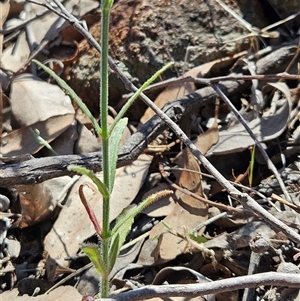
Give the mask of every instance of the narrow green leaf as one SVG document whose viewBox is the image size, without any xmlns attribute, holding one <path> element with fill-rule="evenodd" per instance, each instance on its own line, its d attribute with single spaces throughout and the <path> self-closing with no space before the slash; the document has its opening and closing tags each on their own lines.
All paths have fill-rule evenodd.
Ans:
<svg viewBox="0 0 300 301">
<path fill-rule="evenodd" d="M 97 187 L 99 192 L 103 195 L 103 198 L 109 198 L 110 194 L 107 188 L 102 181 L 98 178 L 94 172 L 83 167 L 78 166 L 74 165 L 69 165 L 68 168 L 68 170 L 74 171 L 87 176 L 94 182 Z"/>
<path fill-rule="evenodd" d="M 172 230 L 173 232 L 173 230 L 170 225 L 166 222 L 162 220 L 161 223 L 162 221 L 163 226 L 167 228 L 167 230 L 171 232 Z"/>
<path fill-rule="evenodd" d="M 102 3 L 102 10 L 109 11 L 111 9 L 114 2 L 114 0 L 103 0 Z"/>
<path fill-rule="evenodd" d="M 40 136 L 40 131 L 38 129 L 34 129 L 34 131 L 31 127 L 30 129 L 31 131 L 35 137 L 36 140 L 39 144 L 44 146 L 49 150 L 55 155 L 59 155 L 52 147 L 47 141 Z"/>
<path fill-rule="evenodd" d="M 91 244 L 87 245 L 84 245 L 82 249 L 84 253 L 88 256 L 90 260 L 93 264 L 99 274 L 103 277 L 107 277 L 109 273 L 107 268 L 104 263 L 99 249 L 99 246 L 95 244 Z"/>
<path fill-rule="evenodd" d="M 110 132 L 111 132 L 119 121 L 124 115 L 129 108 L 133 103 L 146 88 L 160 76 L 160 75 L 174 64 L 174 62 L 169 62 L 168 64 L 163 67 L 159 70 L 153 75 L 136 91 L 135 92 L 125 104 L 120 111 L 116 117 L 110 128 Z"/>
<path fill-rule="evenodd" d="M 250 150 L 251 152 L 251 159 L 250 164 L 249 177 L 248 175 L 249 181 L 249 186 L 252 187 L 253 179 L 254 166 L 255 162 L 255 144 L 254 147 Z"/>
<path fill-rule="evenodd" d="M 124 213 L 126 214 L 120 218 L 121 222 L 123 219 L 123 222 L 119 228 L 117 233 L 116 231 L 112 236 L 112 240 L 113 238 L 115 241 L 115 237 L 118 236 L 117 242 L 119 243 L 116 246 L 117 251 L 117 255 L 119 254 L 120 250 L 124 243 L 128 234 L 130 231 L 132 227 L 133 221 L 134 223 L 134 217 L 136 216 L 131 216 L 127 218 L 126 218 L 129 212 L 130 212 L 130 209 L 125 211 L 128 212 L 128 213 Z"/>
<path fill-rule="evenodd" d="M 90 111 L 80 98 L 77 95 L 73 89 L 62 79 L 49 68 L 40 62 L 36 60 L 31 60 L 35 63 L 52 77 L 57 83 L 73 101 L 75 101 L 80 108 L 86 115 L 90 120 L 97 134 L 101 134 L 101 129 L 97 121 L 93 116 Z"/>
<path fill-rule="evenodd" d="M 122 137 L 124 130 L 127 126 L 128 118 L 122 118 L 115 127 L 111 134 L 109 145 L 109 164 L 110 168 L 109 175 L 110 179 L 109 183 L 110 183 L 109 191 L 111 194 L 114 184 L 116 168 L 116 164 L 118 156 L 119 147 Z"/>
<path fill-rule="evenodd" d="M 207 242 L 207 239 L 205 237 L 201 236 L 196 236 L 193 234 L 190 233 L 188 234 L 190 238 L 198 243 L 203 243 Z"/>
<path fill-rule="evenodd" d="M 153 242 L 154 240 L 158 240 L 162 233 L 160 233 L 156 235 L 152 238 Z"/>
<path fill-rule="evenodd" d="M 173 191 L 169 190 L 164 190 L 152 195 L 151 195 L 143 201 L 136 207 L 129 209 L 127 213 L 123 216 L 117 220 L 116 224 L 112 230 L 110 235 L 114 235 L 115 233 L 119 233 L 120 237 L 122 235 L 121 232 L 125 230 L 126 233 L 128 225 L 130 224 L 130 228 L 132 224 L 136 215 L 138 214 L 145 208 L 160 197 L 168 195 L 173 193 Z"/>
<path fill-rule="evenodd" d="M 118 233 L 117 233 L 112 237 L 111 238 L 111 243 L 109 251 L 110 256 L 109 259 L 109 270 L 108 270 L 110 273 L 114 266 L 120 251 L 122 245 L 122 243 L 120 247 L 120 237 Z"/>
</svg>

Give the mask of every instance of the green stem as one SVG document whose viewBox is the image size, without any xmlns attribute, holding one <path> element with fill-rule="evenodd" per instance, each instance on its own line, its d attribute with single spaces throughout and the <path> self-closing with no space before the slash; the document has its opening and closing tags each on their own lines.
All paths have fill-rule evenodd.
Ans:
<svg viewBox="0 0 300 301">
<path fill-rule="evenodd" d="M 100 73 L 101 71 L 100 95 L 101 99 L 100 100 L 101 105 L 100 106 L 101 125 L 102 131 L 101 130 L 102 141 L 102 152 L 103 182 L 110 192 L 111 191 L 110 186 L 111 186 L 109 173 L 110 169 L 109 162 L 109 132 L 107 118 L 108 120 L 108 34 L 109 14 L 109 10 L 102 9 L 101 39 L 102 50 L 101 55 L 101 64 Z M 109 203 L 110 197 L 103 199 L 103 233 L 105 239 L 109 236 Z"/>
<path fill-rule="evenodd" d="M 102 257 L 103 261 L 107 267 L 109 263 L 109 245 L 110 239 L 107 238 L 102 240 Z M 102 298 L 106 298 L 108 296 L 109 292 L 109 274 L 107 275 L 102 275 L 101 286 L 101 296 Z"/>
<path fill-rule="evenodd" d="M 104 184 L 111 192 L 109 157 L 109 132 L 107 118 L 108 120 L 108 51 L 109 29 L 109 20 L 110 6 L 106 5 L 109 1 L 103 1 L 102 8 L 101 35 L 101 45 L 102 47 L 100 67 L 100 76 L 101 80 L 100 87 L 100 114 L 101 126 L 102 148 L 102 157 L 103 179 Z M 109 237 L 110 233 L 109 216 L 110 196 L 107 197 L 103 197 L 103 222 L 102 226 L 103 228 L 102 253 L 103 261 L 107 267 L 109 264 L 109 247 L 110 241 Z M 101 286 L 101 296 L 104 298 L 108 296 L 109 288 L 108 275 L 103 275 Z"/>
<path fill-rule="evenodd" d="M 109 19 L 109 11 L 103 10 L 102 13 L 101 36 L 101 42 L 102 50 L 101 55 L 100 70 L 101 74 L 100 75 L 101 79 L 100 84 L 100 98 L 101 96 L 100 103 L 101 101 L 100 109 L 101 123 L 102 131 L 102 135 L 108 138 L 108 126 L 107 122 L 108 114 L 108 38 L 109 30 L 108 32 L 109 25 L 108 27 Z"/>
</svg>

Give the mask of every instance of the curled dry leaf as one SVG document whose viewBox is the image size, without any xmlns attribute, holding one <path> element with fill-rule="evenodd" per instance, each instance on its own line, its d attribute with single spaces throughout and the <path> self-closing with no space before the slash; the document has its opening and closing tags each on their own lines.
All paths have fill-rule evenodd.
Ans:
<svg viewBox="0 0 300 301">
<path fill-rule="evenodd" d="M 177 267 L 166 267 L 162 269 L 156 274 L 154 279 L 152 283 L 154 285 L 161 285 L 165 283 L 172 284 L 195 283 L 208 283 L 213 280 L 211 280 L 195 270 L 186 267 Z M 203 300 L 215 301 L 215 295 L 206 295 L 204 296 L 198 296 L 194 298 L 189 298 L 190 301 L 205 301 Z M 181 297 L 171 297 L 167 299 L 170 301 L 180 301 L 185 300 Z M 152 300 L 162 300 L 159 298 L 149 299 Z"/>
<path fill-rule="evenodd" d="M 260 142 L 265 142 L 276 138 L 281 135 L 287 126 L 290 115 L 291 107 L 291 99 L 288 87 L 283 83 L 269 84 L 283 92 L 286 100 L 282 106 L 273 114 L 271 115 L 267 112 L 248 122 L 248 125 Z M 211 148 L 207 154 L 209 156 L 214 155 L 231 154 L 229 153 L 241 152 L 254 144 L 253 140 L 244 128 L 242 124 L 238 123 L 227 130 L 220 131 L 219 136 L 219 142 Z"/>
<path fill-rule="evenodd" d="M 51 216 L 58 203 L 61 202 L 62 192 L 67 184 L 71 181 L 71 177 L 65 176 L 48 180 L 40 184 L 28 185 L 24 185 L 16 187 L 19 194 L 21 209 L 22 218 L 20 224 L 20 228 L 31 226 L 48 218 Z"/>
</svg>

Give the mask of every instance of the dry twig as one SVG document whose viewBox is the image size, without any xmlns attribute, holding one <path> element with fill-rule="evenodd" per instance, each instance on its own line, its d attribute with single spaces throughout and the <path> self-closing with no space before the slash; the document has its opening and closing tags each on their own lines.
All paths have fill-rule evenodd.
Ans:
<svg viewBox="0 0 300 301">
<path fill-rule="evenodd" d="M 146 300 L 155 297 L 161 298 L 174 297 L 192 297 L 225 292 L 252 287 L 257 287 L 262 285 L 285 286 L 292 288 L 300 288 L 300 277 L 295 276 L 298 274 L 270 272 L 244 276 L 227 279 L 212 281 L 214 282 L 196 284 L 178 285 L 151 285 L 137 289 L 104 299 L 97 299 L 94 301 L 131 301 Z"/>
</svg>

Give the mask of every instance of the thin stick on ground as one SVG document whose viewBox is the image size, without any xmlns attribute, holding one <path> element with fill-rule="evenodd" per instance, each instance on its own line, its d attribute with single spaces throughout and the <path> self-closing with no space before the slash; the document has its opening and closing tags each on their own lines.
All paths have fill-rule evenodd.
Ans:
<svg viewBox="0 0 300 301">
<path fill-rule="evenodd" d="M 158 298 L 177 297 L 193 297 L 219 293 L 254 287 L 270 285 L 275 286 L 294 288 L 300 288 L 300 277 L 296 276 L 299 274 L 267 272 L 265 273 L 229 278 L 230 279 L 217 280 L 212 282 L 196 284 L 176 285 L 151 285 L 141 288 L 140 288 L 113 296 L 106 299 L 97 299 L 94 301 L 131 301 L 146 300 L 154 297 Z"/>
</svg>

